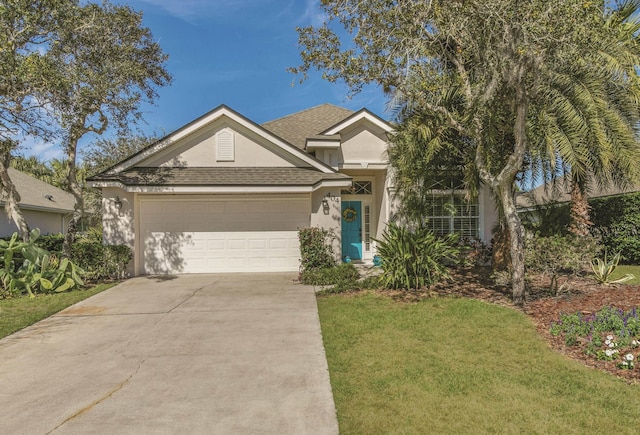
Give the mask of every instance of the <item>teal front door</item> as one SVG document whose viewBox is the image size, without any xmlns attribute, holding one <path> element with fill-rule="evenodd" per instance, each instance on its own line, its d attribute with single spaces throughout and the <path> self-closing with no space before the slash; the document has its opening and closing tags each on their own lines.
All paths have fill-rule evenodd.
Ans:
<svg viewBox="0 0 640 435">
<path fill-rule="evenodd" d="M 342 242 L 342 258 L 344 262 L 347 256 L 352 260 L 357 260 L 362 259 L 362 236 L 361 201 L 342 201 L 342 216 L 341 220 Z"/>
</svg>

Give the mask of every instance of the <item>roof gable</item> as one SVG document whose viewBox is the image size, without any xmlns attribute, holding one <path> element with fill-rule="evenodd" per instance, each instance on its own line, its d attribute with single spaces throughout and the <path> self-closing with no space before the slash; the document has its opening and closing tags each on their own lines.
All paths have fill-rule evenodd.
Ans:
<svg viewBox="0 0 640 435">
<path fill-rule="evenodd" d="M 386 133 L 393 131 L 393 128 L 391 124 L 374 114 L 368 110 L 364 108 L 354 113 L 350 116 L 328 127 L 320 133 L 323 135 L 335 135 L 348 128 L 360 122 L 365 121 L 374 125 Z"/>
<path fill-rule="evenodd" d="M 103 172 L 107 174 L 114 174 L 139 165 L 144 165 L 144 162 L 153 160 L 154 156 L 159 156 L 163 153 L 168 153 L 171 148 L 178 146 L 189 137 L 203 131 L 207 127 L 223 118 L 241 127 L 262 140 L 268 142 L 280 155 L 287 155 L 291 158 L 325 173 L 331 173 L 335 171 L 302 150 L 294 146 L 268 130 L 262 127 L 224 105 L 222 105 L 215 109 L 177 130 L 109 169 Z"/>
<path fill-rule="evenodd" d="M 262 124 L 264 128 L 272 132 L 300 149 L 304 149 L 308 138 L 316 136 L 336 124 L 340 123 L 354 114 L 351 110 L 328 104 L 324 104 L 299 112 Z"/>
</svg>

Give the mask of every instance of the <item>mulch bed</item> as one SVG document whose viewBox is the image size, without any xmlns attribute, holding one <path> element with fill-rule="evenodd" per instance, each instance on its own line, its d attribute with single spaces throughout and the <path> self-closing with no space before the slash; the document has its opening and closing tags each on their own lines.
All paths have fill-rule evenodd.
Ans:
<svg viewBox="0 0 640 435">
<path fill-rule="evenodd" d="M 540 334 L 548 343 L 550 347 L 561 353 L 586 365 L 618 376 L 632 383 L 640 382 L 640 360 L 634 370 L 623 370 L 616 367 L 614 362 L 599 361 L 585 354 L 581 346 L 566 347 L 563 336 L 553 337 L 549 332 L 552 321 L 557 321 L 562 313 L 569 314 L 579 312 L 590 314 L 610 305 L 627 311 L 634 307 L 640 307 L 640 286 L 619 284 L 615 285 L 601 285 L 587 277 L 562 278 L 559 284 L 567 283 L 559 296 L 552 296 L 549 291 L 549 279 L 543 276 L 536 276 L 527 283 L 527 302 L 524 308 L 517 307 L 511 302 L 510 287 L 496 285 L 491 277 L 491 268 L 475 268 L 455 270 L 451 281 L 440 283 L 428 289 L 406 292 L 388 292 L 393 298 L 409 302 L 435 296 L 467 297 L 520 310 L 531 318 Z"/>
</svg>

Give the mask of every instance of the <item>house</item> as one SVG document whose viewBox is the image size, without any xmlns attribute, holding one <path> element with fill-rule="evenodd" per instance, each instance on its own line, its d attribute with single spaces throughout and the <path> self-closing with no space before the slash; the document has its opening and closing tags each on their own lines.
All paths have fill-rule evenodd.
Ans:
<svg viewBox="0 0 640 435">
<path fill-rule="evenodd" d="M 529 191 L 520 193 L 516 198 L 516 203 L 517 207 L 520 212 L 535 212 L 537 206 L 541 206 L 549 204 L 564 205 L 568 204 L 571 200 L 571 186 L 569 181 L 561 181 L 556 183 L 550 182 L 537 187 Z M 640 191 L 640 186 L 631 186 L 626 188 L 622 188 L 611 184 L 603 187 L 595 184 L 588 189 L 588 198 L 599 198 L 623 195 Z"/>
<path fill-rule="evenodd" d="M 21 198 L 19 206 L 30 229 L 39 228 L 42 234 L 50 234 L 65 233 L 70 217 L 74 210 L 74 198 L 71 194 L 13 168 L 8 168 L 9 175 Z M 4 210 L 5 201 L 0 197 L 0 203 L 2 207 L 5 219 L 0 219 L 0 237 L 9 236 L 18 231 L 17 227 Z"/>
<path fill-rule="evenodd" d="M 332 230 L 336 237 L 335 250 L 344 259 L 370 261 L 375 253 L 375 238 L 380 238 L 392 214 L 393 194 L 387 163 L 387 136 L 392 130 L 392 125 L 365 109 L 356 112 L 326 104 L 259 125 L 235 111 L 222 105 L 89 180 L 91 186 L 101 188 L 103 197 L 103 230 L 105 244 L 126 244 L 134 249 L 133 274 L 268 271 L 298 271 L 300 254 L 297 230 L 304 227 L 316 226 Z M 469 219 L 456 221 L 457 226 L 472 225 L 475 235 L 482 238 L 492 224 L 481 217 L 481 211 L 488 209 L 482 197 L 481 205 L 474 208 L 475 215 Z"/>
</svg>

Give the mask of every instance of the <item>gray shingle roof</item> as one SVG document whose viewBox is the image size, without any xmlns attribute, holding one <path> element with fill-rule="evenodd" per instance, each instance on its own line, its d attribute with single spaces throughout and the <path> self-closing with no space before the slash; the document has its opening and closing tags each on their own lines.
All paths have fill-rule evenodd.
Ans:
<svg viewBox="0 0 640 435">
<path fill-rule="evenodd" d="M 338 173 L 324 173 L 311 168 L 277 167 L 227 167 L 223 168 L 205 167 L 135 167 L 113 175 L 100 174 L 92 178 L 92 181 L 117 181 L 128 186 L 155 186 L 162 185 L 185 186 L 284 186 L 288 185 L 299 186 L 312 186 L 323 180 L 350 180 L 348 176 Z"/>
<path fill-rule="evenodd" d="M 564 203 L 571 201 L 571 188 L 569 182 L 559 182 L 554 185 L 551 182 L 538 187 L 528 192 L 524 192 L 519 194 L 516 199 L 516 205 L 520 208 L 527 208 L 552 202 Z M 627 193 L 636 192 L 640 191 L 640 186 L 634 187 L 622 188 L 611 185 L 604 188 L 597 186 L 592 186 L 589 190 L 588 197 L 593 198 L 620 195 Z"/>
<path fill-rule="evenodd" d="M 9 175 L 17 190 L 21 197 L 20 206 L 33 209 L 46 209 L 63 213 L 68 213 L 73 211 L 75 202 L 74 198 L 71 194 L 46 183 L 29 175 L 12 168 L 8 168 Z M 4 200 L 0 199 L 0 204 L 4 204 Z"/>
<path fill-rule="evenodd" d="M 262 124 L 262 127 L 270 131 L 290 143 L 301 149 L 305 149 L 305 143 L 307 138 L 316 136 L 355 113 L 350 110 L 329 104 L 323 104 L 318 106 Z"/>
</svg>

